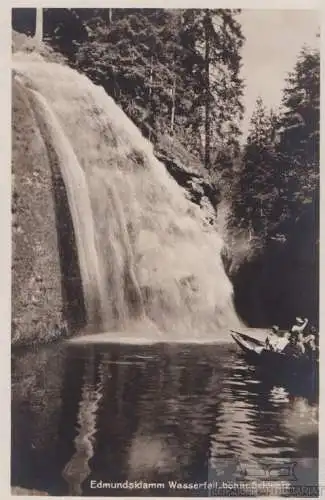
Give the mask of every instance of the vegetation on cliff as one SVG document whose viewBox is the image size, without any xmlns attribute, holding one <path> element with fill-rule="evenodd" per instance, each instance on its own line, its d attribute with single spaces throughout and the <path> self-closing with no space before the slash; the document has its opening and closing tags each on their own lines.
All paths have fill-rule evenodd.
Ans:
<svg viewBox="0 0 325 500">
<path fill-rule="evenodd" d="M 96 83 L 102 85 L 149 139 L 155 143 L 160 142 L 161 136 L 168 135 L 201 161 L 212 176 L 224 165 L 226 154 L 230 168 L 234 157 L 239 154 L 240 125 L 243 109 L 242 100 L 243 84 L 240 74 L 241 57 L 240 52 L 244 40 L 238 19 L 239 11 L 225 9 L 44 9 L 44 38 L 48 44 L 66 57 L 70 65 L 85 73 Z M 19 9 L 13 11 L 16 25 L 27 23 L 24 19 L 19 20 Z"/>
</svg>

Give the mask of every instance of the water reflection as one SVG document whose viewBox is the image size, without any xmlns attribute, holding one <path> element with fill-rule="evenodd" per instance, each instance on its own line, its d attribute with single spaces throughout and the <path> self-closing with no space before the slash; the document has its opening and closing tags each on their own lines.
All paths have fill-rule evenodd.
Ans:
<svg viewBox="0 0 325 500">
<path fill-rule="evenodd" d="M 103 365 L 99 362 L 96 363 L 96 357 L 92 354 L 86 361 L 82 385 L 81 398 L 77 414 L 77 434 L 74 439 L 75 452 L 70 460 L 65 467 L 62 474 L 69 485 L 69 494 L 74 495 L 82 495 L 82 483 L 90 474 L 89 460 L 93 457 L 94 449 L 95 435 L 97 431 L 96 426 L 96 422 L 99 403 L 102 397 L 104 374 Z"/>
<path fill-rule="evenodd" d="M 293 396 L 288 388 L 266 381 L 243 361 L 232 346 L 140 346 L 92 346 L 84 347 L 57 345 L 31 353 L 16 354 L 13 359 L 12 448 L 12 483 L 23 487 L 41 489 L 57 495 L 127 495 L 135 492 L 111 490 L 93 490 L 91 481 L 115 482 L 128 480 L 151 481 L 189 480 L 204 481 L 211 477 L 211 469 L 223 474 L 253 479 L 264 474 L 265 458 L 289 460 L 299 456 L 309 460 L 317 455 L 318 406 L 305 398 Z M 139 490 L 138 494 L 154 494 Z M 155 491 L 154 496 L 167 493 Z"/>
</svg>

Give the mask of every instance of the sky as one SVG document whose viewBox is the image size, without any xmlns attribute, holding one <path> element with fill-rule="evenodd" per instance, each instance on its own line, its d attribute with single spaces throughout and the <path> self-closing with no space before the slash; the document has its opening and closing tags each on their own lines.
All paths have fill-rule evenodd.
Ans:
<svg viewBox="0 0 325 500">
<path fill-rule="evenodd" d="M 318 11 L 304 10 L 243 10 L 238 19 L 242 26 L 243 35 L 247 38 L 242 51 L 242 61 L 243 65 L 241 74 L 246 84 L 244 103 L 246 110 L 242 127 L 245 138 L 248 131 L 250 118 L 255 106 L 256 100 L 260 95 L 267 107 L 278 107 L 281 102 L 282 89 L 285 85 L 285 79 L 287 75 L 294 67 L 298 54 L 304 44 L 314 47 L 318 45 L 320 40 L 316 38 L 320 22 L 320 15 Z"/>
</svg>

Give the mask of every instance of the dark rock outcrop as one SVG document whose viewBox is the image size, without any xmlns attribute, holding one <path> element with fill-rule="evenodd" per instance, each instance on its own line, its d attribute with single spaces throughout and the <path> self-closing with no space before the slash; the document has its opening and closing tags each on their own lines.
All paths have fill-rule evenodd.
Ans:
<svg viewBox="0 0 325 500">
<path fill-rule="evenodd" d="M 238 313 L 249 325 L 256 327 L 267 327 L 275 323 L 287 328 L 291 326 L 296 316 L 308 317 L 312 325 L 318 326 L 319 316 L 319 264 L 318 231 L 317 218 L 311 206 L 303 217 L 296 223 L 286 242 L 270 240 L 265 249 L 230 272 L 230 277 L 234 287 L 235 306 Z M 228 259 L 228 268 L 230 268 Z"/>
<path fill-rule="evenodd" d="M 221 200 L 220 192 L 206 180 L 202 174 L 195 171 L 195 170 L 185 166 L 179 162 L 180 161 L 161 151 L 156 150 L 155 155 L 159 161 L 163 163 L 170 174 L 177 182 L 179 185 L 187 190 L 189 199 L 193 202 L 200 206 L 204 197 L 209 201 L 212 207 L 216 208 Z"/>
</svg>

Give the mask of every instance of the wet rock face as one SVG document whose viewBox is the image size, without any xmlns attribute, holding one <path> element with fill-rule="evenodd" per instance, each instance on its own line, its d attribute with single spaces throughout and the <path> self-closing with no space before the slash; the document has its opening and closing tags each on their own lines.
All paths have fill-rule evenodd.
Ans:
<svg viewBox="0 0 325 500">
<path fill-rule="evenodd" d="M 201 206 L 205 199 L 210 203 L 212 207 L 217 207 L 221 200 L 220 192 L 206 180 L 205 180 L 203 175 L 199 172 L 194 171 L 194 169 L 189 168 L 184 165 L 178 160 L 167 153 L 158 150 L 154 152 L 156 156 L 165 166 L 170 175 L 174 178 L 181 187 L 185 188 L 188 193 L 188 196 L 190 200 L 200 206 Z"/>
<path fill-rule="evenodd" d="M 63 204 L 64 198 L 61 193 L 59 205 L 57 198 L 59 182 L 50 164 L 47 147 L 41 135 L 27 96 L 19 85 L 13 80 L 12 109 L 12 340 L 14 344 L 47 341 L 66 334 L 70 325 L 66 307 L 67 301 L 66 281 L 62 267 L 64 249 L 60 241 L 67 234 L 62 225 L 59 215 L 65 208 Z M 59 225 L 62 230 L 58 233 Z"/>
</svg>

